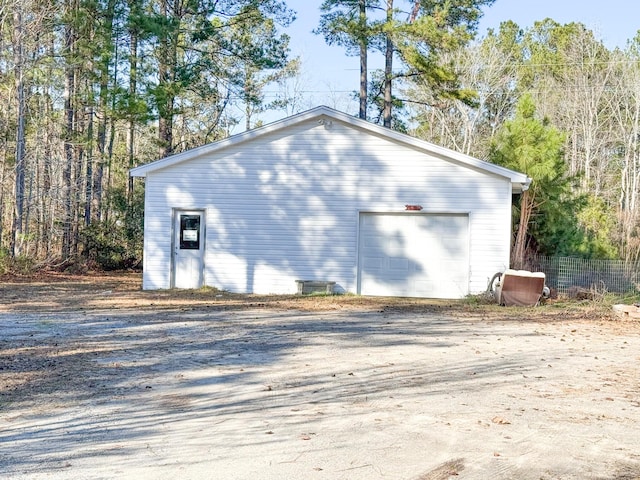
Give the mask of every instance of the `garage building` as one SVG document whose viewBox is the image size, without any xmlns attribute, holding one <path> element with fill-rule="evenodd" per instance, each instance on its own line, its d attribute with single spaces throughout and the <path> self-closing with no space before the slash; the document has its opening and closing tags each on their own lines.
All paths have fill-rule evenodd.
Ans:
<svg viewBox="0 0 640 480">
<path fill-rule="evenodd" d="M 145 178 L 145 207 L 143 289 L 192 288 L 207 286 L 238 293 L 284 294 L 297 293 L 300 280 L 335 282 L 334 291 L 371 295 L 447 298 L 458 298 L 485 290 L 490 277 L 509 267 L 512 195 L 520 193 L 531 183 L 527 176 L 385 128 L 326 107 L 318 107 L 286 119 L 132 169 L 130 175 Z"/>
</svg>

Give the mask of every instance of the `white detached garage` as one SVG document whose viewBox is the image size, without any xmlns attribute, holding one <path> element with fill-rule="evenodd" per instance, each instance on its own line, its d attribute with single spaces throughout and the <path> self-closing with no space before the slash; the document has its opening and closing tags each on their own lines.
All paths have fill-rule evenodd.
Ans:
<svg viewBox="0 0 640 480">
<path fill-rule="evenodd" d="M 335 291 L 373 295 L 454 298 L 484 291 L 492 275 L 509 267 L 512 196 L 528 188 L 530 179 L 525 175 L 398 133 L 322 106 L 257 129 L 132 169 L 131 176 L 146 177 L 143 289 L 196 288 L 206 285 L 238 293 L 297 293 L 297 279 L 335 282 Z"/>
</svg>

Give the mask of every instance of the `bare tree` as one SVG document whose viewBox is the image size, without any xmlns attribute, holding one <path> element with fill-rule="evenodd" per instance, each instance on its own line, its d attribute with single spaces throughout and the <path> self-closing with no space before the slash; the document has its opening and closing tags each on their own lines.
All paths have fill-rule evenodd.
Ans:
<svg viewBox="0 0 640 480">
<path fill-rule="evenodd" d="M 25 127 L 27 87 L 25 83 L 24 71 L 25 67 L 24 45 L 25 39 L 25 27 L 23 10 L 25 3 L 18 1 L 13 5 L 13 47 L 17 126 L 16 131 L 15 166 L 14 210 L 10 249 L 10 256 L 15 257 L 21 253 L 21 235 L 23 231 L 23 221 L 25 197 L 26 149 Z"/>
<path fill-rule="evenodd" d="M 411 104 L 420 122 L 415 134 L 430 141 L 479 158 L 486 158 L 489 152 L 490 143 L 502 123 L 512 115 L 518 97 L 517 84 L 519 59 L 515 57 L 512 51 L 500 45 L 500 39 L 495 36 L 489 36 L 481 42 L 443 55 L 441 61 L 446 64 L 455 65 L 461 88 L 475 93 L 475 102 L 471 104 L 456 98 L 447 99 L 435 95 L 429 84 L 424 82 L 420 77 L 413 78 L 404 96 Z"/>
<path fill-rule="evenodd" d="M 608 53 L 602 43 L 596 40 L 590 31 L 580 28 L 572 36 L 565 55 L 566 68 L 562 69 L 562 75 L 548 82 L 549 90 L 540 90 L 540 105 L 556 125 L 570 133 L 568 139 L 567 158 L 570 174 L 582 174 L 582 188 L 596 196 L 600 195 L 606 187 L 607 152 L 611 139 L 609 132 L 608 115 L 604 114 L 608 103 L 607 95 L 611 91 L 612 69 L 613 64 L 608 61 Z M 552 105 L 545 101 L 549 96 Z"/>
<path fill-rule="evenodd" d="M 615 138 L 619 139 L 619 143 L 613 151 L 617 153 L 618 179 L 617 186 L 614 190 L 617 194 L 617 205 L 620 227 L 620 241 L 623 258 L 629 262 L 636 263 L 640 260 L 640 238 L 637 233 L 640 220 L 640 206 L 639 202 L 640 188 L 640 146 L 638 142 L 640 135 L 640 68 L 638 62 L 630 60 L 640 58 L 638 50 L 632 46 L 626 53 L 616 52 L 614 56 L 614 61 L 617 68 L 616 83 L 611 104 L 611 109 L 615 125 Z"/>
</svg>

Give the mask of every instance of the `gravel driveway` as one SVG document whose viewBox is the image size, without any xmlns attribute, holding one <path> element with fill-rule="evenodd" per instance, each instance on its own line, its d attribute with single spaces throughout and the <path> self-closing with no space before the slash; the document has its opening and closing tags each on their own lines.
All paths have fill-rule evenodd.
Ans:
<svg viewBox="0 0 640 480">
<path fill-rule="evenodd" d="M 0 471 L 5 479 L 408 479 L 572 479 L 640 479 L 640 327 L 639 323 L 567 319 L 541 321 L 450 316 L 445 313 L 360 311 L 308 312 L 230 306 L 222 309 L 142 310 L 128 309 L 67 312 L 0 312 Z"/>
</svg>

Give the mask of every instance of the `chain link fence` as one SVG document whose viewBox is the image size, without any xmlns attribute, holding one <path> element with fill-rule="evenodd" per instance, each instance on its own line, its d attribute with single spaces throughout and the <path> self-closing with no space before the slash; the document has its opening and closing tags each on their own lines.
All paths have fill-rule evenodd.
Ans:
<svg viewBox="0 0 640 480">
<path fill-rule="evenodd" d="M 528 259 L 525 269 L 531 271 L 545 272 L 546 278 L 546 285 L 559 294 L 572 296 L 579 292 L 588 291 L 607 292 L 623 294 L 640 291 L 640 273 L 638 264 L 632 264 L 619 260 L 599 260 L 568 257 L 556 257 L 536 256 Z"/>
</svg>

